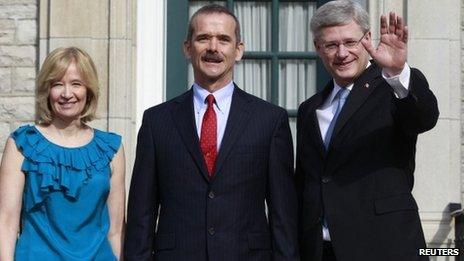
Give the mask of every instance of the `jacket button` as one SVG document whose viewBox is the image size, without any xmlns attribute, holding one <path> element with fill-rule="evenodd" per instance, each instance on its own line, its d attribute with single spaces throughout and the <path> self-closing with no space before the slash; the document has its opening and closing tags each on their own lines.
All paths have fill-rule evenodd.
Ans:
<svg viewBox="0 0 464 261">
<path fill-rule="evenodd" d="M 322 183 L 327 183 L 331 181 L 331 178 L 329 177 L 323 177 L 322 179 Z"/>
<path fill-rule="evenodd" d="M 210 227 L 208 230 L 208 234 L 212 236 L 215 234 L 215 230 L 214 227 Z"/>
<path fill-rule="evenodd" d="M 210 199 L 214 199 L 215 197 L 215 193 L 212 191 L 211 190 L 208 194 L 208 196 Z"/>
</svg>

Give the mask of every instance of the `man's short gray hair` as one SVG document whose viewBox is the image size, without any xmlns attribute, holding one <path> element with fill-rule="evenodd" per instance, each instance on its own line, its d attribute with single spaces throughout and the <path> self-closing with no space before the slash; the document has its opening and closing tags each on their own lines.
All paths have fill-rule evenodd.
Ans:
<svg viewBox="0 0 464 261">
<path fill-rule="evenodd" d="M 323 5 L 317 9 L 312 18 L 310 24 L 310 28 L 313 35 L 314 40 L 318 40 L 321 35 L 321 30 L 326 27 L 333 26 L 344 25 L 349 23 L 352 21 L 356 22 L 360 27 L 365 34 L 370 28 L 369 18 L 368 14 L 359 3 L 347 0 L 338 0 L 336 1 L 331 1 Z"/>
</svg>

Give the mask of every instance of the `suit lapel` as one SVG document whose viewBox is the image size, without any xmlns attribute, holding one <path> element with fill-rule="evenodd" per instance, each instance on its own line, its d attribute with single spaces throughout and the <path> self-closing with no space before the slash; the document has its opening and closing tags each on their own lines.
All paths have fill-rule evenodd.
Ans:
<svg viewBox="0 0 464 261">
<path fill-rule="evenodd" d="M 209 181 L 208 173 L 201 150 L 199 144 L 199 140 L 196 128 L 193 104 L 193 90 L 191 89 L 173 101 L 178 105 L 172 110 L 172 117 L 176 125 L 178 131 L 184 143 L 195 162 L 202 174 L 205 179 Z"/>
<path fill-rule="evenodd" d="M 345 103 L 335 124 L 334 129 L 332 136 L 332 142 L 334 139 L 352 116 L 361 106 L 366 100 L 383 78 L 381 77 L 380 68 L 372 62 L 371 66 L 355 81 L 353 88 L 350 93 Z"/>
<path fill-rule="evenodd" d="M 250 118 L 250 114 L 251 100 L 248 98 L 246 93 L 240 89 L 235 85 L 235 86 L 232 98 L 231 106 L 226 126 L 220 149 L 216 161 L 215 167 L 215 171 L 213 179 L 217 176 L 221 169 L 227 156 L 230 152 L 231 148 L 241 132 L 244 131 L 246 124 Z"/>
<path fill-rule="evenodd" d="M 318 152 L 320 153 L 323 158 L 325 154 L 325 150 L 322 138 L 318 120 L 316 112 L 316 110 L 315 110 L 311 112 L 310 117 L 310 123 L 309 125 L 312 130 L 315 130 L 310 132 L 311 133 L 311 137 L 316 145 L 317 147 Z"/>
</svg>

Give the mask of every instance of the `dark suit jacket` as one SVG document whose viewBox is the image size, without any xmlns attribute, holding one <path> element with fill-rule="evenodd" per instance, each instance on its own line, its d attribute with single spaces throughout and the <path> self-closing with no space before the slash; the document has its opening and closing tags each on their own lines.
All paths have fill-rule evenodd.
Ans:
<svg viewBox="0 0 464 261">
<path fill-rule="evenodd" d="M 302 260 L 317 261 L 321 259 L 322 244 L 321 219 L 324 214 L 327 221 L 335 253 L 339 261 L 369 261 L 376 260 L 401 261 L 424 260 L 418 257 L 418 248 L 425 247 L 425 242 L 419 218 L 417 205 L 411 193 L 414 181 L 415 155 L 417 135 L 434 127 L 438 117 L 437 101 L 422 73 L 416 69 L 411 69 L 409 95 L 403 99 L 396 99 L 392 89 L 381 76 L 381 69 L 373 63 L 357 79 L 341 111 L 333 133 L 330 147 L 325 151 L 321 137 L 316 111 L 333 89 L 333 81 L 329 82 L 325 89 L 301 104 L 298 111 L 297 130 L 297 154 L 296 181 L 299 200 L 299 229 Z"/>
<path fill-rule="evenodd" d="M 248 94 L 235 87 L 225 132 L 217 158 L 214 176 L 210 180 L 201 152 L 194 118 L 192 90 L 170 101 L 149 109 L 144 114 L 142 126 L 139 132 L 135 163 L 129 197 L 127 228 L 124 253 L 126 260 L 215 261 L 260 260 L 298 260 L 297 225 L 297 202 L 293 179 L 293 149 L 287 114 L 285 110 Z M 265 200 L 270 215 L 266 215 Z"/>
</svg>

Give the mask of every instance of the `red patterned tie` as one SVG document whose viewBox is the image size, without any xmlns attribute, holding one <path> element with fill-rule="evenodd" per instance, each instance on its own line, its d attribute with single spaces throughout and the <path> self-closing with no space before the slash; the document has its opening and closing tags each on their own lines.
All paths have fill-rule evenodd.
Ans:
<svg viewBox="0 0 464 261">
<path fill-rule="evenodd" d="M 216 157 L 217 155 L 217 123 L 216 114 L 213 107 L 215 99 L 213 95 L 209 94 L 206 99 L 208 104 L 207 110 L 204 114 L 202 122 L 200 140 L 200 144 L 203 155 L 205 160 L 208 171 L 210 177 L 213 175 Z"/>
</svg>

